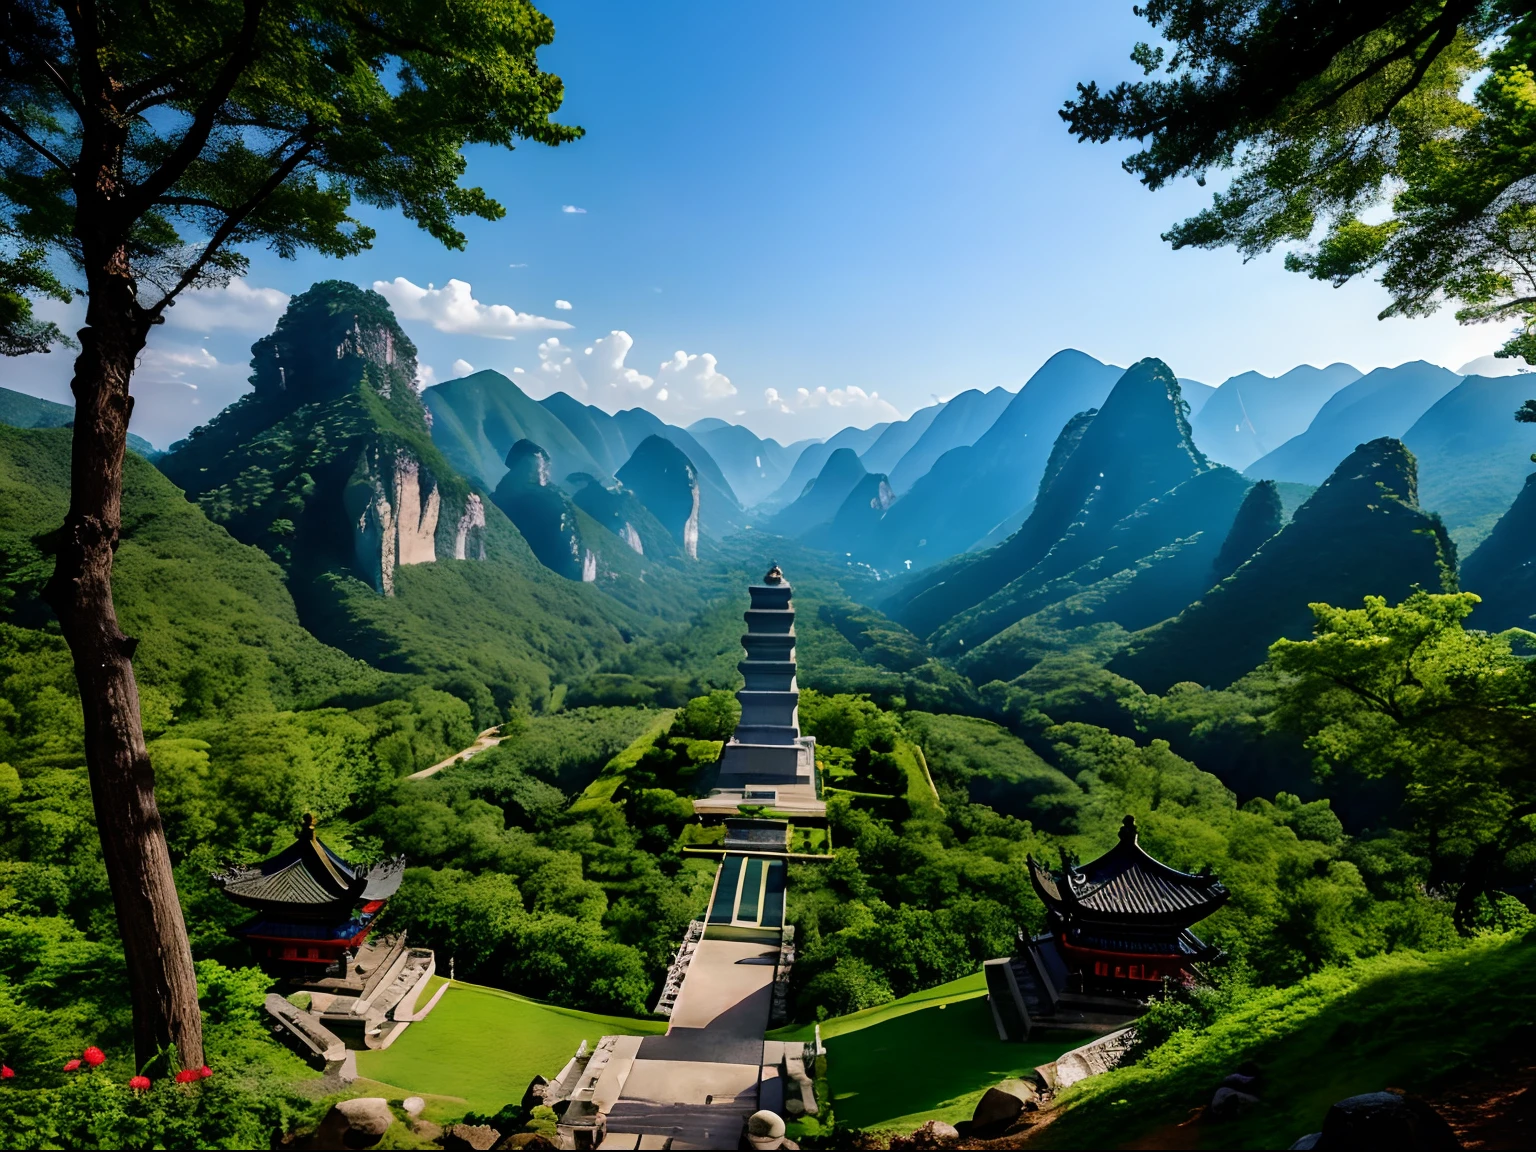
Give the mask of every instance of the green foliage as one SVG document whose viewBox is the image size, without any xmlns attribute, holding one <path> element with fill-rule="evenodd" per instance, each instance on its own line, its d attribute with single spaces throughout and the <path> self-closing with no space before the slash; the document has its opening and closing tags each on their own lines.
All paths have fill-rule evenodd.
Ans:
<svg viewBox="0 0 1536 1152">
<path fill-rule="evenodd" d="M 240 539 L 265 549 L 282 565 L 302 620 L 317 636 L 378 668 L 418 676 L 470 702 L 477 726 L 489 726 L 513 712 L 544 709 L 559 678 L 595 670 L 599 656 L 623 649 L 625 629 L 643 629 L 649 622 L 592 586 L 566 580 L 541 566 L 516 528 L 448 464 L 431 440 L 423 404 L 414 389 L 415 351 L 381 295 L 341 282 L 327 280 L 293 299 L 274 333 L 254 346 L 255 390 L 176 446 L 160 465 L 219 524 Z M 393 517 L 398 476 L 411 475 L 424 507 L 437 503 L 431 562 L 395 565 L 395 552 L 358 526 L 384 506 Z M 480 512 L 485 527 L 471 527 Z"/>
<path fill-rule="evenodd" d="M 1521 189 L 1533 171 L 1532 64 L 1536 27 L 1525 5 L 1501 3 L 1334 5 L 1316 0 L 1291 6 L 1283 20 L 1270 19 L 1261 0 L 1218 6 L 1171 0 L 1148 5 L 1142 13 L 1173 49 L 1165 77 L 1121 84 L 1106 93 L 1088 83 L 1061 114 L 1081 140 L 1135 139 L 1141 149 L 1124 163 L 1152 189 L 1181 174 L 1203 179 L 1213 167 L 1238 170 L 1210 207 L 1165 234 L 1176 247 L 1233 245 L 1249 257 L 1283 244 L 1304 245 L 1323 233 L 1315 248 L 1291 252 L 1286 266 L 1336 284 L 1376 269 L 1393 300 L 1382 315 L 1425 315 L 1449 298 L 1459 303 L 1462 322 L 1515 319 L 1522 327 L 1500 355 L 1532 352 L 1531 274 L 1526 260 L 1536 216 Z"/>
<path fill-rule="evenodd" d="M 1263 1148 L 1319 1128 L 1329 1106 L 1338 1099 L 1391 1086 L 1413 1092 L 1436 1092 L 1463 1076 L 1502 1071 L 1524 1042 L 1524 1022 L 1530 1018 L 1531 985 L 1521 976 L 1531 962 L 1532 944 L 1495 935 L 1434 956 L 1405 952 L 1321 972 L 1289 987 L 1248 987 L 1239 982 L 1218 991 L 1207 1009 L 1190 1014 L 1188 1024 L 1138 1062 L 1073 1086 L 1059 1101 L 1060 1114 L 1037 1140 L 1044 1147 L 1078 1148 L 1130 1142 L 1187 1120 L 1191 1109 L 1209 1102 L 1214 1084 L 1246 1061 L 1256 1062 L 1264 1078 L 1263 1105 L 1215 1129 L 1212 1136 L 1222 1147 Z M 1161 1008 L 1152 1017 L 1159 1028 L 1174 1023 Z M 1456 1021 L 1455 1042 L 1448 1044 L 1444 1021 Z"/>
<path fill-rule="evenodd" d="M 74 296 L 47 267 L 45 250 L 37 246 L 16 247 L 9 226 L 0 229 L 0 355 L 13 356 L 49 352 L 55 344 L 74 347 L 74 342 L 53 323 L 36 319 L 33 313 L 32 298 L 38 296 L 69 302 Z"/>
<path fill-rule="evenodd" d="M 1536 840 L 1526 822 L 1536 809 L 1531 747 L 1536 706 L 1528 661 L 1512 653 L 1510 636 L 1466 631 L 1462 623 L 1478 601 L 1473 594 L 1436 595 L 1420 590 L 1393 608 L 1383 597 L 1368 596 L 1362 609 L 1345 609 L 1315 603 L 1316 636 L 1307 641 L 1278 640 L 1271 650 L 1271 662 L 1282 675 L 1277 720 L 1303 734 L 1322 771 L 1347 769 L 1369 777 L 1392 777 L 1403 785 L 1406 806 L 1438 882 L 1459 882 L 1458 923 L 1469 925 L 1475 899 L 1501 882 L 1526 878 L 1536 867 Z"/>
<path fill-rule="evenodd" d="M 115 600 L 123 629 L 140 640 L 134 658 L 145 701 L 145 726 L 152 732 L 176 718 L 223 715 L 317 702 L 343 692 L 364 694 L 381 688 L 379 673 L 316 641 L 302 626 L 279 570 L 259 550 L 239 544 L 192 505 L 150 464 L 131 454 L 125 461 L 123 537 L 114 562 Z M 20 430 L 0 426 L 0 576 L 6 591 L 0 619 L 29 628 L 56 628 L 39 594 L 53 566 L 45 543 L 68 507 L 70 432 L 66 429 Z"/>
<path fill-rule="evenodd" d="M 678 735 L 705 741 L 724 741 L 730 739 L 740 718 L 741 708 L 733 693 L 725 690 L 716 690 L 694 699 L 678 712 L 672 728 Z"/>
<path fill-rule="evenodd" d="M 554 145 L 577 138 L 581 131 L 550 122 L 563 97 L 559 79 L 538 69 L 536 53 L 554 37 L 551 22 L 523 0 L 469 0 L 402 8 L 359 23 L 343 5 L 284 5 L 251 10 L 233 2 L 203 5 L 192 20 L 183 6 L 166 2 L 102 6 L 87 24 L 47 12 L 7 29 L 6 51 L 49 64 L 17 79 L 6 91 L 5 229 L 22 243 L 82 258 L 73 238 L 102 227 L 133 235 L 136 274 L 170 297 L 200 275 L 239 272 L 246 264 L 234 247 L 263 242 L 290 259 L 301 247 L 346 256 L 369 247 L 375 232 L 348 214 L 354 196 L 373 206 L 397 208 L 445 245 L 463 247 L 455 217 L 499 218 L 505 211 L 480 188 L 460 186 L 466 144 L 511 147 L 518 138 Z M 122 208 L 116 221 L 77 220 L 75 165 L 90 162 L 82 137 L 129 119 L 136 123 L 111 178 Z M 25 283 L 20 288 L 58 294 L 56 283 Z"/>
</svg>

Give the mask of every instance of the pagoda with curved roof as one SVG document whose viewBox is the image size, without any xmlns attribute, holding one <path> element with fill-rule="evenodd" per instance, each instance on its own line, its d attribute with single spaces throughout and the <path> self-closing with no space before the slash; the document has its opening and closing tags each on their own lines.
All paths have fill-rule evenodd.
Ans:
<svg viewBox="0 0 1536 1152">
<path fill-rule="evenodd" d="M 376 919 L 402 882 L 405 863 L 403 855 L 366 868 L 352 864 L 328 847 L 317 834 L 313 815 L 305 814 L 295 842 L 263 863 L 231 866 L 211 878 L 229 899 L 256 912 L 255 917 L 231 932 L 249 944 L 257 961 L 271 974 L 285 976 L 322 976 L 365 943 Z"/>
<path fill-rule="evenodd" d="M 1063 852 L 1061 869 L 1055 872 L 1030 856 L 1027 861 L 1031 884 L 1046 909 L 1046 932 L 1028 939 L 1016 957 L 988 962 L 986 967 L 998 1032 L 1008 1038 L 1025 1039 L 1033 1026 L 1103 1029 L 1123 1024 L 1139 1015 L 1148 997 L 1170 983 L 1189 987 L 1200 979 L 1198 965 L 1221 955 L 1193 932 L 1192 926 L 1222 907 L 1230 894 L 1214 875 L 1183 873 L 1155 859 L 1140 846 L 1134 816 L 1125 816 L 1116 846 L 1090 863 L 1078 866 Z"/>
</svg>

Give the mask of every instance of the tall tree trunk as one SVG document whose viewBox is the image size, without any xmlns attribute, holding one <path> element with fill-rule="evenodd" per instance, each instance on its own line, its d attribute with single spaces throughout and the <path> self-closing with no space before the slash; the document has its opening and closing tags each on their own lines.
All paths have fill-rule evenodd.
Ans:
<svg viewBox="0 0 1536 1152">
<path fill-rule="evenodd" d="M 128 386 L 136 359 L 145 344 L 149 327 L 137 307 L 124 245 L 114 245 L 110 256 L 88 280 L 91 291 L 72 388 L 77 403 L 73 433 L 71 504 L 58 544 L 56 567 L 45 593 L 72 651 L 84 716 L 85 748 L 97 824 L 126 958 L 132 1000 L 136 1060 L 141 1068 L 174 1044 L 181 1065 L 195 1068 L 204 1062 L 201 1022 L 192 957 L 174 879 L 141 723 L 139 696 L 131 660 L 137 642 L 120 630 L 112 598 L 112 564 L 120 533 L 123 464 L 131 405 Z"/>
</svg>

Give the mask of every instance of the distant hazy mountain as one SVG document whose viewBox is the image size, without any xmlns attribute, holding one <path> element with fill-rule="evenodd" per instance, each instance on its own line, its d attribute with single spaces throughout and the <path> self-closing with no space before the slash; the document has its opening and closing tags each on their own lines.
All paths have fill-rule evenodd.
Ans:
<svg viewBox="0 0 1536 1152">
<path fill-rule="evenodd" d="M 575 433 L 553 412 L 526 395 L 511 379 L 494 370 L 486 370 L 424 389 L 421 396 L 431 416 L 432 441 L 457 470 L 477 481 L 488 492 L 493 491 L 506 471 L 506 456 L 516 442 L 526 439 L 538 445 L 549 456 L 554 482 L 564 485 L 568 474 L 580 472 L 611 477 L 614 471 L 611 461 L 601 463 Z"/>
<path fill-rule="evenodd" d="M 945 406 L 942 402 L 919 410 L 906 420 L 891 423 L 865 452 L 861 453 L 861 459 L 867 471 L 888 474 L 931 425 Z"/>
<path fill-rule="evenodd" d="M 686 428 L 714 459 L 744 507 L 752 508 L 779 488 L 787 477 L 801 451 L 814 441 L 805 441 L 786 447 L 771 439 L 761 439 L 747 428 L 710 417 L 690 425 Z"/>
<path fill-rule="evenodd" d="M 915 482 L 928 473 L 937 459 L 950 449 L 971 445 L 985 433 L 1014 398 L 1014 394 L 1000 387 L 987 392 L 968 389 L 947 402 L 912 446 L 889 471 L 891 488 L 899 495 L 909 490 Z M 866 468 L 873 467 L 866 461 Z"/>
<path fill-rule="evenodd" d="M 1529 476 L 1525 481 L 1516 499 L 1482 542 L 1461 565 L 1459 584 L 1462 590 L 1475 593 L 1482 598 L 1469 620 L 1469 626 L 1490 631 L 1518 628 L 1536 631 L 1536 548 L 1536 476 Z"/>
<path fill-rule="evenodd" d="M 1216 387 L 1192 379 L 1180 377 L 1179 381 L 1184 399 L 1189 405 L 1189 416 L 1191 420 L 1201 412 L 1208 401 L 1217 391 Z"/>
<path fill-rule="evenodd" d="M 798 499 L 806 487 L 821 471 L 832 454 L 839 449 L 848 448 L 858 455 L 868 450 L 893 425 L 882 422 L 867 429 L 845 428 L 826 441 L 808 445 L 797 458 L 786 480 L 768 499 L 761 502 L 761 510 L 770 512 L 781 508 Z"/>
<path fill-rule="evenodd" d="M 1234 573 L 1174 618 L 1138 634 L 1130 649 L 1108 665 L 1156 694 L 1185 681 L 1216 687 L 1226 686 L 1264 661 L 1269 645 L 1278 637 L 1302 639 L 1310 635 L 1314 618 L 1307 604 L 1319 601 L 1342 607 L 1359 607 L 1365 594 L 1380 595 L 1397 603 L 1416 585 L 1435 591 L 1454 583 L 1454 548 L 1441 525 L 1420 508 L 1415 498 L 1415 459 L 1398 439 L 1379 438 L 1353 451 L 1285 526 Z"/>
<path fill-rule="evenodd" d="M 833 451 L 816 477 L 809 482 L 799 497 L 773 516 L 767 526 L 769 530 L 785 536 L 803 537 L 811 530 L 832 520 L 852 492 L 868 476 L 854 449 L 845 447 Z"/>
<path fill-rule="evenodd" d="M 886 475 L 882 473 L 866 473 L 858 481 L 843 501 L 832 518 L 802 535 L 805 542 L 837 554 L 848 553 L 847 542 L 861 537 L 876 527 L 893 502 L 895 497 Z"/>
<path fill-rule="evenodd" d="M 1033 570 L 1053 553 L 1054 575 L 1060 575 L 1102 553 L 1104 540 L 1117 522 L 1211 466 L 1192 444 L 1187 422 L 1179 412 L 1181 392 L 1175 377 L 1161 361 L 1144 360 L 1123 373 L 1096 415 L 1072 419 L 1054 445 L 1032 514 L 1017 533 L 989 552 L 954 559 L 904 587 L 892 601 L 888 613 L 922 636 L 945 628 L 954 632 L 956 619 Z M 1004 620 L 984 635 L 970 624 L 959 629 L 953 639 L 971 643 L 1012 622 Z M 1032 574 L 1035 583 L 1050 576 Z M 899 502 L 887 520 L 901 509 Z"/>
<path fill-rule="evenodd" d="M 697 558 L 701 513 L 702 493 L 697 470 L 682 450 L 663 437 L 654 435 L 643 441 L 629 461 L 620 469 L 618 478 L 659 521 L 688 556 Z"/>
<path fill-rule="evenodd" d="M 897 568 L 910 561 L 914 569 L 930 566 L 970 547 L 1033 501 L 1054 442 L 1065 424 L 1074 414 L 1100 405 L 1123 371 L 1070 348 L 1052 356 L 1017 393 L 985 434 L 971 446 L 951 449 L 891 507 L 873 538 L 860 543 L 863 557 L 880 567 Z"/>
<path fill-rule="evenodd" d="M 1379 368 L 1336 391 L 1319 410 L 1305 431 L 1277 447 L 1244 470 L 1252 478 L 1319 484 L 1361 443 L 1384 437 L 1401 438 L 1420 416 L 1458 384 L 1461 378 L 1446 369 L 1417 360 L 1394 368 Z"/>
<path fill-rule="evenodd" d="M 21 428 L 48 428 L 71 426 L 74 418 L 74 409 L 69 406 L 6 388 L 0 386 L 0 424 Z M 153 461 L 161 454 L 150 442 L 130 432 L 127 436 L 128 448 Z"/>
<path fill-rule="evenodd" d="M 1470 375 L 1433 405 L 1402 438 L 1418 460 L 1419 502 L 1426 510 L 1440 513 L 1463 555 L 1478 544 L 1511 505 L 1534 467 L 1529 456 L 1536 447 L 1536 428 L 1514 421 L 1514 412 L 1526 399 L 1536 396 L 1536 376 L 1506 376 L 1493 379 Z"/>
<path fill-rule="evenodd" d="M 1241 470 L 1306 429 L 1325 402 L 1340 389 L 1359 379 L 1362 373 L 1347 364 L 1337 363 L 1321 369 L 1304 364 L 1274 379 L 1255 372 L 1242 373 L 1223 382 L 1198 411 L 1191 400 L 1192 427 L 1197 445 L 1212 459 Z"/>
</svg>

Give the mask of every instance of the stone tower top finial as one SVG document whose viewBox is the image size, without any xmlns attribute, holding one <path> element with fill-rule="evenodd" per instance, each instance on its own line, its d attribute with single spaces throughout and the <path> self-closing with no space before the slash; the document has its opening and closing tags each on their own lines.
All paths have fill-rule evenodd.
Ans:
<svg viewBox="0 0 1536 1152">
<path fill-rule="evenodd" d="M 775 562 L 770 568 L 763 578 L 763 583 L 767 585 L 777 585 L 783 583 L 783 573 L 779 567 Z"/>
</svg>

